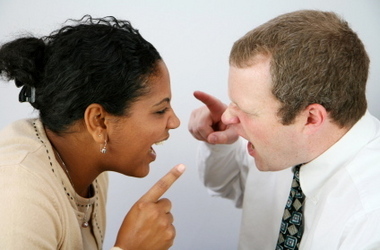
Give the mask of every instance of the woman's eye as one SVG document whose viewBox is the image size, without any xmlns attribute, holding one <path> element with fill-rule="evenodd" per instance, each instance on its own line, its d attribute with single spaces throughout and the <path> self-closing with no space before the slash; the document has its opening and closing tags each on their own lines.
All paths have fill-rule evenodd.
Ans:
<svg viewBox="0 0 380 250">
<path fill-rule="evenodd" d="M 158 114 L 165 114 L 168 109 L 169 108 L 163 108 L 165 109 L 155 112 Z"/>
</svg>

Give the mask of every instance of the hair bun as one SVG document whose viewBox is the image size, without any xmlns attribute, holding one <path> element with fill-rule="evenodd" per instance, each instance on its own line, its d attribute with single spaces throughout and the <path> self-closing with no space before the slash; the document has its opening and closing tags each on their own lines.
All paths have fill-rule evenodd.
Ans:
<svg viewBox="0 0 380 250">
<path fill-rule="evenodd" d="M 17 87 L 20 87 L 24 85 L 27 85 L 31 87 L 38 87 L 37 85 L 40 83 L 41 75 L 43 71 L 44 59 L 45 44 L 42 39 L 31 37 L 21 38 L 5 44 L 1 47 L 0 52 L 0 70 L 1 74 L 9 79 L 14 79 Z"/>
</svg>

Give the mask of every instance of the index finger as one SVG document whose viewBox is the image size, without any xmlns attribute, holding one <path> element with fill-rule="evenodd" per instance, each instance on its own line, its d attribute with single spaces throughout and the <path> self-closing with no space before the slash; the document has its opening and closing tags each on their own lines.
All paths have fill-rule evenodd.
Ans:
<svg viewBox="0 0 380 250">
<path fill-rule="evenodd" d="M 171 186 L 182 174 L 185 170 L 186 166 L 182 164 L 178 164 L 180 165 L 177 165 L 173 168 L 164 176 L 149 189 L 140 199 L 140 201 L 157 202 L 160 198 Z"/>
<path fill-rule="evenodd" d="M 217 120 L 218 120 L 226 109 L 226 105 L 220 101 L 220 100 L 213 96 L 201 91 L 195 91 L 193 96 L 205 104 L 209 110 L 211 114 L 211 116 Z"/>
</svg>

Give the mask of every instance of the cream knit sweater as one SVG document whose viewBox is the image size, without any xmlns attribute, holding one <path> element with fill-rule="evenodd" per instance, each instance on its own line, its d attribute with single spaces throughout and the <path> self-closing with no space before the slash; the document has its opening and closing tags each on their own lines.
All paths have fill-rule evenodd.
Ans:
<svg viewBox="0 0 380 250">
<path fill-rule="evenodd" d="M 95 194 L 90 200 L 77 196 L 65 173 L 56 160 L 50 143 L 47 138 L 41 122 L 37 119 L 17 121 L 0 132 L 0 249 L 26 249 L 30 250 L 37 249 L 65 249 L 69 250 L 80 249 L 101 249 L 105 232 L 105 208 L 108 178 L 106 173 L 99 176 L 93 183 Z M 81 228 L 85 212 L 88 219 L 91 215 L 90 228 Z M 86 207 L 87 203 L 92 205 Z"/>
</svg>

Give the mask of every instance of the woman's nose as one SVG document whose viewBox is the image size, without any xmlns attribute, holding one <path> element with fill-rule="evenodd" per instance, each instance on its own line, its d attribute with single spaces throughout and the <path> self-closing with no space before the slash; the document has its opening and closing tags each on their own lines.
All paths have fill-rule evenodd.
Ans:
<svg viewBox="0 0 380 250">
<path fill-rule="evenodd" d="M 173 110 L 173 115 L 169 118 L 168 123 L 168 128 L 170 129 L 174 129 L 178 128 L 180 124 L 180 120 L 179 119 Z"/>
</svg>

